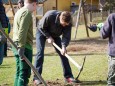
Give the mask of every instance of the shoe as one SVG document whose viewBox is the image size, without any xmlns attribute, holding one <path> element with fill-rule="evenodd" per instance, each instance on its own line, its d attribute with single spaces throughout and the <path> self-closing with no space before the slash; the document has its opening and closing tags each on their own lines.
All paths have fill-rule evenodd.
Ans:
<svg viewBox="0 0 115 86">
<path fill-rule="evenodd" d="M 39 86 L 37 85 L 41 84 L 43 83 L 39 80 L 34 80 L 34 86 Z"/>
<path fill-rule="evenodd" d="M 65 82 L 68 83 L 81 83 L 81 81 L 77 79 L 76 81 L 73 77 L 68 77 L 70 78 L 65 78 Z"/>
</svg>

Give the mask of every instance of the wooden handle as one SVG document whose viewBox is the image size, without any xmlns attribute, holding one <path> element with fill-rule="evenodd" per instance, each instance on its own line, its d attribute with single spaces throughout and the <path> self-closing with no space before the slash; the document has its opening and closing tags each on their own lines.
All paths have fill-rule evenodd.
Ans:
<svg viewBox="0 0 115 86">
<path fill-rule="evenodd" d="M 66 53 L 65 52 L 65 56 L 69 59 L 68 60 L 74 64 L 78 69 L 79 71 L 81 68 L 81 66 L 77 63 Z M 55 47 L 61 52 L 62 49 L 56 44 L 53 42 L 53 46 Z"/>
</svg>

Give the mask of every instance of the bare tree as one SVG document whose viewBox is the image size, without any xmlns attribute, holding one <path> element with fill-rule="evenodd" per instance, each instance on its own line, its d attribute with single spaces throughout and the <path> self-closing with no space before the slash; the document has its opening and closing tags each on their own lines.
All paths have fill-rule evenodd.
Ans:
<svg viewBox="0 0 115 86">
<path fill-rule="evenodd" d="M 110 14 L 111 13 L 115 5 L 115 0 L 106 0 L 106 4 L 105 2 L 104 8 L 107 10 L 110 10 Z"/>
</svg>

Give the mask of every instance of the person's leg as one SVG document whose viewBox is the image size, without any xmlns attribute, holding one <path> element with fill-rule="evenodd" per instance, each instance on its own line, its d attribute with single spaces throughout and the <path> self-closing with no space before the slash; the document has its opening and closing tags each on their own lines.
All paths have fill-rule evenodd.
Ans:
<svg viewBox="0 0 115 86">
<path fill-rule="evenodd" d="M 7 57 L 7 42 L 5 42 L 4 47 L 4 57 Z"/>
<path fill-rule="evenodd" d="M 15 75 L 14 86 L 18 86 L 19 75 L 20 69 L 19 65 L 20 59 L 17 51 L 12 45 L 12 50 L 14 54 L 16 62 L 16 71 Z"/>
<path fill-rule="evenodd" d="M 44 50 L 46 38 L 41 34 L 42 33 L 37 30 L 36 37 L 36 43 L 37 53 L 34 60 L 34 67 L 37 69 L 37 73 L 38 71 L 41 75 L 42 74 L 42 70 L 44 59 Z M 38 78 L 36 76 L 35 74 L 33 80 L 37 80 Z"/>
<path fill-rule="evenodd" d="M 63 70 L 64 74 L 63 72 L 65 78 L 73 77 L 73 76 L 69 62 L 67 58 L 60 53 L 60 51 L 55 48 L 57 53 L 58 53 L 61 59 Z M 61 38 L 57 37 L 58 38 L 54 38 L 55 43 L 61 48 L 62 47 L 61 44 Z"/>
<path fill-rule="evenodd" d="M 18 86 L 27 86 L 29 82 L 29 80 L 31 73 L 31 69 L 27 63 L 23 60 L 20 60 L 20 69 L 18 82 Z M 25 53 L 24 53 L 28 60 L 32 63 L 32 50 L 30 50 L 26 48 L 25 49 Z"/>
<path fill-rule="evenodd" d="M 109 56 L 108 59 L 108 82 L 107 80 L 108 86 L 115 86 L 115 57 L 113 57 Z"/>
<path fill-rule="evenodd" d="M 0 47 L 0 66 L 3 62 L 4 54 L 4 44 L 1 44 Z"/>
<path fill-rule="evenodd" d="M 20 70 L 19 72 L 20 69 L 19 64 L 20 58 L 19 60 L 19 55 L 15 55 L 16 65 L 16 70 L 15 77 L 14 86 L 18 86 L 19 74 Z"/>
</svg>

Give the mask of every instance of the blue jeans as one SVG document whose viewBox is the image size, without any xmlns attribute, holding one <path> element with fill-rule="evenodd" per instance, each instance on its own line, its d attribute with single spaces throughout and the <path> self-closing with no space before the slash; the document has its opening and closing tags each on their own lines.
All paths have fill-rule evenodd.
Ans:
<svg viewBox="0 0 115 86">
<path fill-rule="evenodd" d="M 4 44 L 1 44 L 0 47 L 0 66 L 2 64 L 4 56 Z"/>
<path fill-rule="evenodd" d="M 41 75 L 42 73 L 42 71 L 44 59 L 44 51 L 46 39 L 46 37 L 42 35 L 42 33 L 38 30 L 36 34 L 36 41 L 37 53 L 35 58 L 35 62 L 34 65 L 37 70 Z M 63 69 L 63 73 L 65 78 L 72 77 L 73 77 L 73 76 L 70 65 L 68 60 L 65 56 L 61 55 L 60 51 L 55 48 L 56 52 L 59 54 L 61 61 Z M 53 38 L 55 43 L 60 47 L 61 47 L 61 38 L 59 37 L 55 37 L 57 38 Z M 35 75 L 33 80 L 36 80 L 37 78 Z"/>
</svg>

